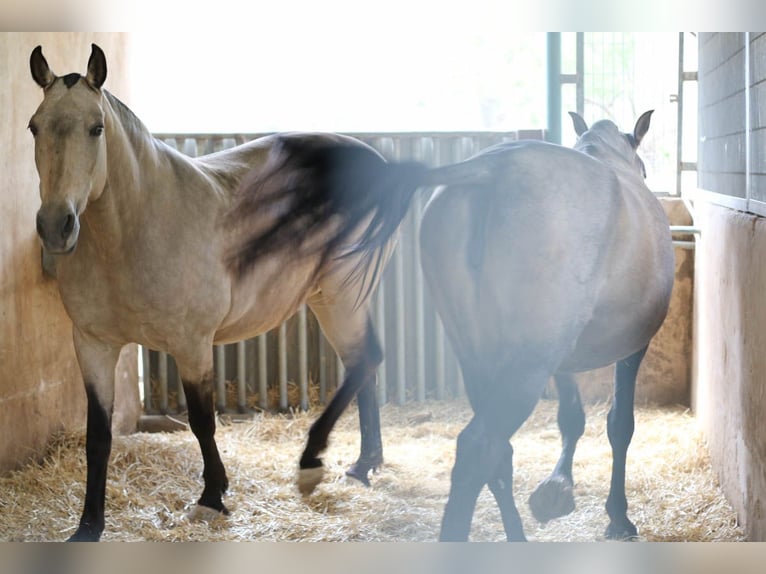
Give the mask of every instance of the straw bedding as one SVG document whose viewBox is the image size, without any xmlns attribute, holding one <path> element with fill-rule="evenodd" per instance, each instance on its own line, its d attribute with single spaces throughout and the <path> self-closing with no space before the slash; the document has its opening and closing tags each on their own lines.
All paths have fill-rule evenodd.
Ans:
<svg viewBox="0 0 766 574">
<path fill-rule="evenodd" d="M 220 418 L 217 440 L 231 482 L 225 501 L 232 514 L 208 522 L 191 523 L 185 515 L 201 492 L 201 459 L 196 441 L 190 432 L 141 434 L 114 438 L 107 490 L 107 524 L 103 541 L 435 541 L 448 491 L 456 436 L 470 417 L 470 409 L 463 401 L 387 406 L 381 410 L 386 461 L 367 488 L 343 476 L 345 468 L 357 458 L 359 439 L 355 408 L 340 420 L 324 458 L 327 474 L 315 494 L 302 499 L 294 485 L 296 466 L 308 428 L 318 411 L 285 415 L 261 414 L 243 423 Z M 692 416 L 682 408 L 647 408 L 636 411 L 636 431 L 628 454 L 627 489 L 630 516 L 644 541 L 736 541 L 744 539 L 734 513 L 722 496 Z M 599 404 L 586 407 L 588 421 L 585 436 L 580 440 L 574 466 L 576 511 L 542 526 L 531 517 L 526 500 L 539 481 L 549 474 L 559 454 L 560 440 L 556 423 L 556 402 L 544 400 L 512 441 L 515 451 L 515 494 L 528 538 L 541 541 L 602 541 L 607 519 L 603 507 L 608 490 L 611 456 L 604 426 L 608 405 Z M 59 435 L 50 445 L 42 461 L 0 479 L 0 539 L 7 541 L 63 540 L 73 532 L 81 511 L 85 473 L 83 432 Z M 470 538 L 479 542 L 504 540 L 500 516 L 487 488 L 479 498 Z"/>
</svg>

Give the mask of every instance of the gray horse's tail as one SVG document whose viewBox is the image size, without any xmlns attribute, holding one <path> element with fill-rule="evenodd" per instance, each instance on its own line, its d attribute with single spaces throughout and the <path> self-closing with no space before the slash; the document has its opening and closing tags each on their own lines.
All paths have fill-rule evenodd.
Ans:
<svg viewBox="0 0 766 574">
<path fill-rule="evenodd" d="M 284 138 L 272 151 L 267 165 L 244 182 L 239 198 L 230 215 L 230 222 L 241 223 L 255 213 L 275 213 L 274 217 L 256 233 L 247 236 L 243 242 L 230 253 L 228 263 L 234 273 L 241 276 L 263 257 L 284 250 L 290 250 L 291 255 L 320 256 L 317 274 L 330 259 L 362 254 L 354 272 L 367 273 L 374 266 L 373 274 L 380 271 L 382 247 L 393 237 L 406 213 L 418 187 L 448 184 L 482 183 L 491 177 L 491 165 L 480 156 L 460 163 L 434 168 L 415 162 L 387 162 L 370 148 L 356 145 L 332 144 L 296 138 Z"/>
</svg>

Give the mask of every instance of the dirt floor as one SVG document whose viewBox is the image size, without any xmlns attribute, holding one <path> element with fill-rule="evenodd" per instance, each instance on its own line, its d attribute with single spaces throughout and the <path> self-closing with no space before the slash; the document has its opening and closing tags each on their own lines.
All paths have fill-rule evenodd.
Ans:
<svg viewBox="0 0 766 574">
<path fill-rule="evenodd" d="M 247 422 L 219 421 L 218 443 L 231 485 L 225 501 L 232 514 L 209 522 L 190 522 L 185 515 L 201 492 L 201 459 L 196 441 L 188 430 L 175 433 L 142 433 L 114 439 L 107 491 L 107 525 L 102 541 L 435 541 L 448 491 L 456 437 L 471 415 L 464 401 L 386 406 L 382 410 L 385 463 L 367 488 L 344 476 L 346 467 L 357 458 L 359 441 L 355 407 L 341 419 L 324 458 L 327 471 L 325 480 L 310 498 L 301 498 L 294 484 L 297 463 L 308 428 L 318 412 L 258 416 Z M 641 408 L 636 411 L 636 430 L 628 455 L 627 481 L 628 513 L 645 541 L 743 541 L 734 513 L 722 496 L 692 414 L 682 408 Z M 607 404 L 587 406 L 587 432 L 579 444 L 574 466 L 576 511 L 542 526 L 532 518 L 526 501 L 530 493 L 555 465 L 560 447 L 555 401 L 544 401 L 514 438 L 515 494 L 528 539 L 542 541 L 601 541 L 608 521 L 603 508 L 609 485 L 611 456 L 605 429 Z M 62 541 L 74 531 L 81 511 L 85 474 L 83 433 L 61 435 L 52 443 L 41 464 L 28 466 L 0 479 L 0 541 Z M 503 527 L 493 499 L 486 489 L 479 498 L 470 538 L 479 541 L 504 541 Z"/>
</svg>

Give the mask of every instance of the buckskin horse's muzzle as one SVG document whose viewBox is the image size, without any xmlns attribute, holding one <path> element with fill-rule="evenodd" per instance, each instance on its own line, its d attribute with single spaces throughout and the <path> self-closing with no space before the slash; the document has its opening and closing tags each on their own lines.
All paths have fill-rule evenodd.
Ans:
<svg viewBox="0 0 766 574">
<path fill-rule="evenodd" d="M 54 254 L 63 254 L 71 252 L 76 246 L 80 228 L 79 219 L 72 207 L 66 204 L 57 205 L 43 205 L 37 213 L 36 224 L 38 233 L 46 250 Z"/>
</svg>

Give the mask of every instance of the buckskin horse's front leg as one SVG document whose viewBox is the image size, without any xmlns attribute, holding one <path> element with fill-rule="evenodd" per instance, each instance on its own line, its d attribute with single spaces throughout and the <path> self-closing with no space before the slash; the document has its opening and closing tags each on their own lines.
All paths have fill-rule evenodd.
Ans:
<svg viewBox="0 0 766 574">
<path fill-rule="evenodd" d="M 195 506 L 188 515 L 191 520 L 208 520 L 221 515 L 228 515 L 229 511 L 223 504 L 222 497 L 228 488 L 228 479 L 214 437 L 216 426 L 214 405 L 212 344 L 205 346 L 205 350 L 200 350 L 201 356 L 189 358 L 176 357 L 187 402 L 189 425 L 200 446 L 203 462 L 203 474 L 204 486 L 203 491 Z"/>
<path fill-rule="evenodd" d="M 87 336 L 75 328 L 74 333 L 74 345 L 84 382 L 87 398 L 87 420 L 86 443 L 87 476 L 84 506 L 78 529 L 67 541 L 98 541 L 105 527 L 104 515 L 107 472 L 112 440 L 111 425 L 114 397 L 114 387 L 115 369 L 119 358 L 121 347 L 109 345 L 93 337 Z"/>
</svg>

